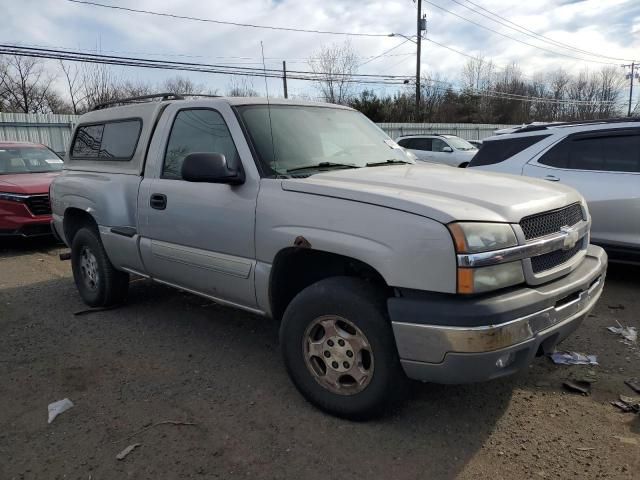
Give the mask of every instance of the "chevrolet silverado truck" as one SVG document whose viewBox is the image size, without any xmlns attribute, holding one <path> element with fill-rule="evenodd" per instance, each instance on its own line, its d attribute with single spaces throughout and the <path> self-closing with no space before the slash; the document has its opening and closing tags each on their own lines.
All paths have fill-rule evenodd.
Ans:
<svg viewBox="0 0 640 480">
<path fill-rule="evenodd" d="M 167 95 L 126 100 L 99 106 L 79 119 L 61 173 L 51 188 L 54 232 L 70 247 L 74 279 L 83 301 L 94 308 L 124 302 L 131 273 L 280 322 L 280 343 L 286 369 L 298 390 L 311 402 L 329 413 L 349 418 L 365 418 L 382 413 L 399 397 L 407 378 L 440 383 L 462 383 L 488 380 L 525 370 L 535 357 L 550 351 L 580 325 L 598 299 L 604 286 L 607 258 L 602 249 L 589 243 L 590 215 L 584 199 L 572 188 L 533 179 L 414 163 L 405 151 L 363 115 L 344 106 L 257 98 L 185 98 Z"/>
</svg>

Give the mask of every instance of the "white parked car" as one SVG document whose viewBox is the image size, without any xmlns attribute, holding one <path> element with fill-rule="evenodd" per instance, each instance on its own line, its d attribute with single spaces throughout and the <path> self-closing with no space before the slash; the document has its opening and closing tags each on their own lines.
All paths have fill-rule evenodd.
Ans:
<svg viewBox="0 0 640 480">
<path fill-rule="evenodd" d="M 511 133 L 499 135 L 484 140 L 483 146 L 468 166 L 491 171 L 529 176 L 566 184 L 575 188 L 586 198 L 593 219 L 592 232 L 592 241 L 608 250 L 611 260 L 640 263 L 640 119 L 622 119 L 529 125 L 515 129 Z"/>
<path fill-rule="evenodd" d="M 439 163 L 457 167 L 466 167 L 470 161 L 477 152 L 477 148 L 465 140 L 454 135 L 429 134 L 421 135 L 402 136 L 397 138 L 396 141 L 400 146 L 415 154 L 418 160 L 433 163 Z"/>
</svg>

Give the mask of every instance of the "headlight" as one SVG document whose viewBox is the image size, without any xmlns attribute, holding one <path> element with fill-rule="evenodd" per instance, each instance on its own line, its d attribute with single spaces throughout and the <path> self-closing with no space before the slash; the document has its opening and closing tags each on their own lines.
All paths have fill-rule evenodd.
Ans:
<svg viewBox="0 0 640 480">
<path fill-rule="evenodd" d="M 519 284 L 524 282 L 524 277 L 521 260 L 513 262 L 486 267 L 472 268 L 458 268 L 457 277 L 457 287 L 458 293 L 481 293 Z"/>
<path fill-rule="evenodd" d="M 19 202 L 23 202 L 30 196 L 26 195 L 18 194 L 14 193 L 0 192 L 0 200 Z"/>
<path fill-rule="evenodd" d="M 462 222 L 449 224 L 448 227 L 454 239 L 457 253 L 477 253 L 517 246 L 517 240 L 514 231 L 509 224 Z"/>
<path fill-rule="evenodd" d="M 448 227 L 454 240 L 457 254 L 471 254 L 494 251 L 517 246 L 518 242 L 512 227 L 508 224 L 461 222 L 449 224 Z M 457 292 L 466 294 L 486 292 L 518 284 L 524 282 L 524 275 L 521 260 L 484 267 L 468 268 L 457 266 Z"/>
</svg>

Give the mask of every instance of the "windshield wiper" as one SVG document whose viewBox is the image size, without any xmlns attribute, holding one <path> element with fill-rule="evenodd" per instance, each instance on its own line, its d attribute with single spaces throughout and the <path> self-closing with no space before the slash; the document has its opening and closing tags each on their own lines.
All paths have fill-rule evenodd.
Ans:
<svg viewBox="0 0 640 480">
<path fill-rule="evenodd" d="M 352 168 L 362 168 L 355 165 L 346 164 L 330 162 L 320 162 L 320 163 L 312 165 L 297 167 L 287 170 L 287 173 L 297 172 L 300 171 L 316 169 L 333 168 L 341 168 L 345 169 Z"/>
<path fill-rule="evenodd" d="M 389 159 L 384 161 L 378 162 L 372 162 L 365 164 L 369 167 L 382 166 L 386 165 L 401 164 L 411 164 L 411 162 L 395 159 Z"/>
</svg>

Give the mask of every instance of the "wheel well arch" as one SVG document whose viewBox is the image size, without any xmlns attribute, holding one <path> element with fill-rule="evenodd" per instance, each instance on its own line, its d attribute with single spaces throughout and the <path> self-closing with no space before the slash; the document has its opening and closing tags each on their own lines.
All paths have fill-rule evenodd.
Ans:
<svg viewBox="0 0 640 480">
<path fill-rule="evenodd" d="M 65 210 L 64 214 L 63 225 L 64 234 L 66 241 L 69 246 L 73 243 L 73 239 L 80 228 L 85 226 L 89 226 L 92 228 L 98 229 L 97 223 L 92 215 L 84 210 L 72 207 Z"/>
<path fill-rule="evenodd" d="M 275 256 L 269 279 L 269 301 L 273 318 L 280 320 L 291 300 L 301 291 L 312 284 L 329 277 L 338 276 L 349 276 L 361 278 L 365 280 L 391 296 L 391 289 L 379 272 L 369 264 L 353 258 L 330 252 L 308 248 L 290 247 L 282 250 Z"/>
</svg>

